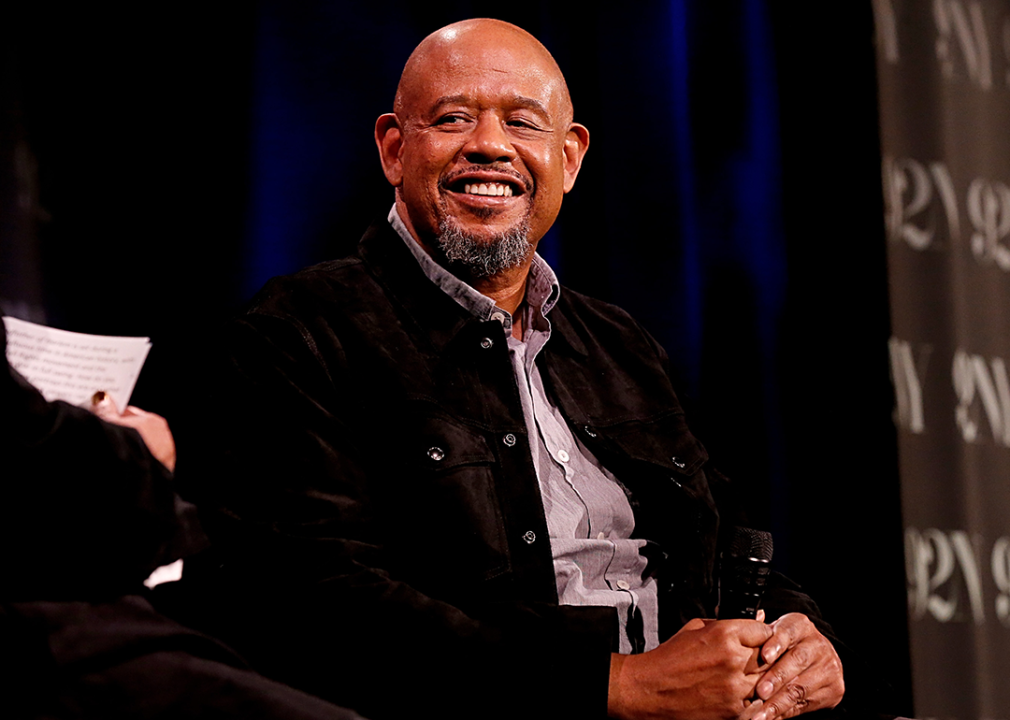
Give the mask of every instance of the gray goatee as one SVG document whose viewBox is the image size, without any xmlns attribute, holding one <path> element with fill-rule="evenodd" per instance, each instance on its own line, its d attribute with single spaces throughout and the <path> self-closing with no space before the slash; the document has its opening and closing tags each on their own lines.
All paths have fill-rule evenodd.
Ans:
<svg viewBox="0 0 1010 720">
<path fill-rule="evenodd" d="M 529 232 L 528 222 L 524 219 L 519 225 L 489 239 L 480 240 L 464 232 L 443 218 L 439 226 L 438 245 L 449 263 L 460 263 L 474 278 L 486 278 L 506 270 L 517 267 L 527 260 L 534 250 L 528 240 Z"/>
</svg>

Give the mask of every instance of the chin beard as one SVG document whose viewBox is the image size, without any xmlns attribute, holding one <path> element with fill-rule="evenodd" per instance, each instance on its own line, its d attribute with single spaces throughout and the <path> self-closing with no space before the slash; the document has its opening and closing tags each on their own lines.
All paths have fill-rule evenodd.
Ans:
<svg viewBox="0 0 1010 720">
<path fill-rule="evenodd" d="M 533 248 L 528 239 L 530 230 L 528 221 L 524 219 L 520 224 L 504 232 L 485 239 L 480 239 L 464 232 L 444 218 L 439 225 L 438 246 L 449 264 L 458 264 L 465 268 L 470 276 L 480 279 L 490 277 L 523 264 L 533 252 Z"/>
</svg>

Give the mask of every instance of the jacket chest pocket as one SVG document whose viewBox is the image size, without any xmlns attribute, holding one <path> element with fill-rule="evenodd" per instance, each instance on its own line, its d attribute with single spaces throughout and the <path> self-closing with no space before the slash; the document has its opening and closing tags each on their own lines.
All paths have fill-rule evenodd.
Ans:
<svg viewBox="0 0 1010 720">
<path fill-rule="evenodd" d="M 708 460 L 707 451 L 690 432 L 681 413 L 672 413 L 667 415 L 600 426 L 594 431 L 604 446 L 622 461 L 614 472 L 630 490 L 636 514 L 636 533 L 658 543 L 664 552 L 665 579 L 687 584 L 688 593 L 702 596 L 710 585 L 719 521 L 719 515 L 705 467 Z"/>
<path fill-rule="evenodd" d="M 711 507 L 714 503 L 702 469 L 708 458 L 707 451 L 689 430 L 682 414 L 674 413 L 659 418 L 627 421 L 609 426 L 601 425 L 600 430 L 608 447 L 634 463 L 652 467 L 655 475 L 660 476 L 691 498 Z"/>
<path fill-rule="evenodd" d="M 415 586 L 443 599 L 463 602 L 478 590 L 481 583 L 505 573 L 510 565 L 501 507 L 496 490 L 496 479 L 500 466 L 491 447 L 482 433 L 453 420 L 442 417 L 421 417 L 404 424 L 409 436 L 399 443 L 395 474 L 391 480 L 385 506 L 389 509 L 390 534 L 397 538 L 391 559 L 402 575 Z"/>
</svg>

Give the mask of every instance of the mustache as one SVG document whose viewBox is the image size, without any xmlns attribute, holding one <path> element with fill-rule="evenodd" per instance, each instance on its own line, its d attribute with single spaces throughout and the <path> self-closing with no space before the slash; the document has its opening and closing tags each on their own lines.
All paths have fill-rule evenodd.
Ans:
<svg viewBox="0 0 1010 720">
<path fill-rule="evenodd" d="M 446 189 L 459 178 L 464 175 L 476 171 L 490 171 L 502 174 L 507 175 L 518 185 L 524 189 L 525 193 L 532 194 L 533 190 L 533 184 L 532 180 L 524 176 L 513 168 L 505 164 L 494 163 L 486 165 L 474 165 L 454 170 L 450 172 L 441 178 L 439 184 L 441 188 Z"/>
</svg>

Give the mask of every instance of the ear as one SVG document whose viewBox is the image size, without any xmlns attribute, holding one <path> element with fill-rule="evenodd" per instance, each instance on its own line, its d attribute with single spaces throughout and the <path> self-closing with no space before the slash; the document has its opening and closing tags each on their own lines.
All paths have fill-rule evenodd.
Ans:
<svg viewBox="0 0 1010 720">
<path fill-rule="evenodd" d="M 573 187 L 584 157 L 589 145 L 589 130 L 584 126 L 574 122 L 567 132 L 564 145 L 564 192 L 568 193 Z"/>
<path fill-rule="evenodd" d="M 375 139 L 379 152 L 384 174 L 392 186 L 398 187 L 402 184 L 403 174 L 402 166 L 400 159 L 403 137 L 399 121 L 394 113 L 382 114 L 377 120 L 375 127 Z"/>
</svg>

